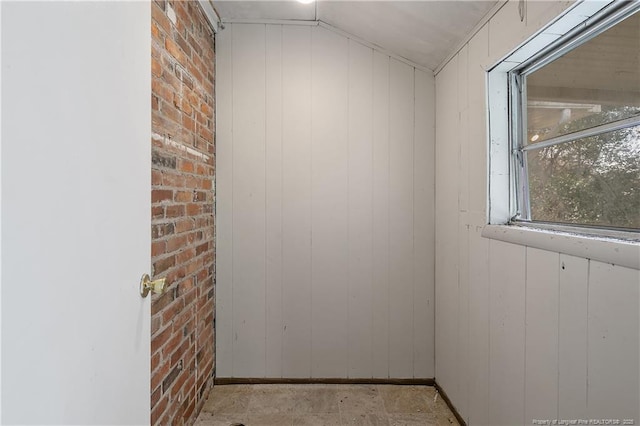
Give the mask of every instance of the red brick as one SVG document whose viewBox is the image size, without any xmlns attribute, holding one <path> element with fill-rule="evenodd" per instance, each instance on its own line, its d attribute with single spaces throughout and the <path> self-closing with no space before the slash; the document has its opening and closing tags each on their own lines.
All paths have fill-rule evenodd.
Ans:
<svg viewBox="0 0 640 426">
<path fill-rule="evenodd" d="M 163 345 L 171 337 L 172 333 L 171 327 L 167 327 L 155 336 L 152 337 L 151 344 L 151 348 L 152 354 Z"/>
<path fill-rule="evenodd" d="M 152 261 L 154 276 L 166 276 L 169 286 L 164 294 L 151 296 L 152 325 L 151 394 L 152 424 L 193 424 L 208 392 L 213 370 L 214 333 L 213 326 L 213 280 L 214 260 L 212 239 L 214 222 L 212 176 L 214 172 L 214 92 L 213 81 L 215 56 L 213 36 L 198 2 L 167 1 L 157 0 L 152 3 L 151 42 L 152 112 L 152 132 L 163 137 L 151 139 L 152 155 Z M 210 155 L 208 160 L 193 156 L 172 145 L 170 139 Z M 178 22 L 172 25 L 165 12 L 170 6 L 175 10 Z M 196 353 L 199 358 L 196 369 Z"/>
<path fill-rule="evenodd" d="M 182 233 L 194 229 L 195 225 L 194 220 L 188 217 L 179 220 L 175 222 L 176 233 Z"/>
<path fill-rule="evenodd" d="M 199 204 L 191 203 L 186 205 L 187 213 L 189 216 L 193 216 L 201 214 L 202 210 L 202 206 Z"/>
<path fill-rule="evenodd" d="M 170 205 L 165 208 L 166 213 L 165 213 L 167 218 L 181 217 L 184 216 L 185 212 L 185 206 L 183 205 Z"/>
<path fill-rule="evenodd" d="M 168 200 L 172 200 L 173 198 L 173 191 L 169 190 L 157 189 L 153 189 L 152 192 L 152 203 L 155 203 Z"/>
<path fill-rule="evenodd" d="M 152 7 L 152 20 L 154 21 L 163 29 L 166 34 L 170 33 L 171 29 L 171 24 L 169 20 L 166 16 L 164 12 L 158 5 L 154 3 L 151 7 Z"/>
<path fill-rule="evenodd" d="M 151 64 L 152 74 L 157 76 L 161 76 L 162 74 L 162 67 L 160 63 L 154 58 L 152 58 Z"/>
<path fill-rule="evenodd" d="M 180 334 L 173 334 L 172 338 L 168 341 L 162 349 L 162 353 L 163 355 L 166 359 L 170 358 L 171 353 L 175 350 L 182 341 L 184 337 Z"/>
<path fill-rule="evenodd" d="M 164 211 L 165 211 L 163 206 L 153 206 L 152 209 L 152 219 L 163 218 L 164 216 Z"/>
<path fill-rule="evenodd" d="M 193 193 L 189 191 L 176 191 L 175 195 L 174 196 L 174 201 L 176 202 L 180 202 L 184 203 L 185 202 L 189 202 L 193 200 Z"/>
<path fill-rule="evenodd" d="M 156 257 L 165 253 L 166 251 L 166 243 L 163 241 L 153 241 L 152 244 L 151 255 L 152 257 Z"/>
<path fill-rule="evenodd" d="M 154 271 L 154 275 L 158 275 L 161 274 L 167 270 L 175 265 L 175 256 L 171 256 L 164 259 L 159 260 L 153 263 Z"/>
<path fill-rule="evenodd" d="M 168 406 L 169 396 L 165 395 L 155 406 L 151 411 L 151 425 L 160 425 L 159 421 L 160 417 L 164 412 Z"/>
<path fill-rule="evenodd" d="M 183 263 L 195 257 L 196 253 L 195 249 L 191 248 L 192 249 L 187 249 L 181 252 L 176 255 L 176 261 L 179 263 Z"/>
<path fill-rule="evenodd" d="M 188 242 L 187 237 L 186 235 L 180 235 L 170 238 L 166 243 L 166 251 L 170 253 L 174 252 L 179 249 L 184 247 Z"/>
<path fill-rule="evenodd" d="M 180 48 L 172 39 L 166 37 L 165 42 L 165 47 L 168 53 L 170 53 L 176 60 L 182 64 L 186 63 L 185 62 L 185 58 L 184 54 Z"/>
<path fill-rule="evenodd" d="M 180 164 L 180 170 L 187 173 L 193 173 L 195 169 L 194 163 L 191 161 L 186 160 L 182 160 Z"/>
</svg>

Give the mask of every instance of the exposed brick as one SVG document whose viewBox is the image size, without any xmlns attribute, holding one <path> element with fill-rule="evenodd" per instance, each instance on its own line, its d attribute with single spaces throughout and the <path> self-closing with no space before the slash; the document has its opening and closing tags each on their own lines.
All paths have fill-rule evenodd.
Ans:
<svg viewBox="0 0 640 426">
<path fill-rule="evenodd" d="M 176 42 L 180 47 L 185 54 L 189 57 L 191 56 L 191 48 L 189 44 L 178 34 L 175 34 L 174 38 Z"/>
<path fill-rule="evenodd" d="M 164 393 L 165 393 L 168 388 L 173 382 L 176 378 L 182 369 L 182 363 L 177 364 L 179 365 L 174 366 L 164 379 L 162 383 L 163 394 Z"/>
<path fill-rule="evenodd" d="M 163 155 L 155 150 L 152 154 L 152 164 L 156 166 L 165 167 L 173 169 L 177 168 L 176 167 L 176 158 L 174 157 Z"/>
<path fill-rule="evenodd" d="M 163 206 L 153 206 L 152 209 L 152 219 L 164 218 L 165 210 Z"/>
<path fill-rule="evenodd" d="M 213 83 L 215 56 L 213 35 L 199 4 L 192 2 L 156 0 L 149 5 L 152 9 L 151 35 L 152 119 L 152 134 L 161 136 L 151 138 L 152 156 L 152 260 L 154 277 L 166 277 L 167 287 L 163 295 L 152 295 L 151 394 L 151 421 L 152 425 L 193 424 L 212 383 L 214 368 L 213 290 L 214 252 L 213 174 L 215 165 L 214 108 L 214 87 Z M 193 148 L 206 155 L 204 159 L 186 152 L 173 142 Z M 166 17 L 169 7 L 173 8 L 177 17 L 175 24 Z M 196 365 L 196 352 L 200 358 Z"/>
<path fill-rule="evenodd" d="M 193 173 L 195 169 L 195 164 L 191 161 L 185 160 L 181 160 L 180 165 L 180 170 L 187 173 Z"/>
<path fill-rule="evenodd" d="M 162 424 L 160 421 L 162 415 L 166 409 L 168 405 L 169 397 L 170 396 L 166 395 L 157 402 L 151 412 L 151 425 L 158 425 Z"/>
<path fill-rule="evenodd" d="M 173 191 L 169 190 L 159 189 L 153 189 L 152 192 L 152 203 L 155 203 L 167 200 L 172 200 L 173 198 Z"/>
<path fill-rule="evenodd" d="M 166 207 L 165 212 L 166 217 L 169 218 L 181 217 L 185 215 L 185 206 L 183 205 L 170 205 Z M 180 232 L 182 231 L 177 231 Z"/>
<path fill-rule="evenodd" d="M 153 263 L 153 271 L 154 275 L 158 275 L 163 273 L 167 270 L 175 265 L 175 256 L 169 256 L 169 257 L 162 259 L 159 260 Z"/>
<path fill-rule="evenodd" d="M 162 349 L 162 351 L 163 357 L 168 358 L 174 351 L 183 340 L 185 338 L 180 334 L 173 334 L 172 338 L 168 341 Z"/>
<path fill-rule="evenodd" d="M 168 53 L 170 53 L 178 62 L 183 63 L 185 62 L 185 57 L 179 46 L 171 39 L 166 37 L 165 42 L 165 47 Z"/>
<path fill-rule="evenodd" d="M 160 63 L 154 58 L 153 57 L 151 63 L 152 74 L 156 76 L 161 76 L 162 74 L 162 67 Z"/>
<path fill-rule="evenodd" d="M 152 20 L 156 22 L 162 29 L 166 33 L 170 33 L 171 29 L 171 24 L 164 12 L 164 9 L 160 7 L 157 3 L 153 3 L 151 7 L 152 7 Z"/>
</svg>

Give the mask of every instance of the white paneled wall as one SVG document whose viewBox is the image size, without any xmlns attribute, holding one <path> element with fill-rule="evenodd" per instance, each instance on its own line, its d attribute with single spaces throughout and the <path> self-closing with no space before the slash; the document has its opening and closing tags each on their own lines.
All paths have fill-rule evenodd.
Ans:
<svg viewBox="0 0 640 426">
<path fill-rule="evenodd" d="M 320 378 L 430 378 L 434 376 L 434 112 L 434 76 L 320 26 L 292 25 L 230 24 L 217 35 L 217 341 L 217 377 Z"/>
<path fill-rule="evenodd" d="M 487 215 L 486 70 L 571 4 L 563 1 L 527 2 L 527 18 L 521 22 L 518 13 L 518 2 L 511 0 L 499 11 L 440 72 L 436 80 L 436 378 L 468 424 L 501 425 L 532 424 L 532 419 L 612 419 L 640 421 L 640 328 L 640 271 L 559 253 L 482 238 L 481 234 Z"/>
</svg>

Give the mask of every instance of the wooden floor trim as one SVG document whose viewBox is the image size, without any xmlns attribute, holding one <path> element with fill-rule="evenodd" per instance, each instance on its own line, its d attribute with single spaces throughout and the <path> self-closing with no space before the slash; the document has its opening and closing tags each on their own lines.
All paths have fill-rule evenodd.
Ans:
<svg viewBox="0 0 640 426">
<path fill-rule="evenodd" d="M 358 379 L 352 378 L 348 379 L 342 378 L 222 378 L 216 377 L 214 380 L 214 385 L 252 384 L 342 384 L 397 385 L 413 385 L 434 386 L 435 382 L 434 378 L 414 379 Z"/>
<path fill-rule="evenodd" d="M 434 380 L 434 385 L 436 389 L 451 411 L 454 415 L 461 426 L 467 426 L 465 421 L 459 413 L 441 386 Z"/>
</svg>

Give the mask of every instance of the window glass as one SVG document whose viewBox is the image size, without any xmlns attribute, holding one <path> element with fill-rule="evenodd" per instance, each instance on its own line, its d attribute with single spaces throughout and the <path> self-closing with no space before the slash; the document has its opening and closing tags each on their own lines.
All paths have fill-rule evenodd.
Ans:
<svg viewBox="0 0 640 426">
<path fill-rule="evenodd" d="M 526 76 L 527 116 L 527 129 L 526 144 L 538 143 L 560 135 L 568 134 L 576 131 L 635 116 L 640 116 L 640 13 L 636 13 L 540 69 Z"/>
<path fill-rule="evenodd" d="M 629 228 L 640 228 L 640 125 L 630 128 L 611 132 L 527 152 L 530 203 L 532 220 Z"/>
<path fill-rule="evenodd" d="M 561 46 L 551 55 L 562 55 L 541 67 L 522 71 L 520 77 L 513 80 L 517 88 L 518 80 L 524 83 L 524 91 L 512 90 L 518 104 L 523 106 L 523 114 L 518 116 L 514 122 L 520 121 L 523 125 L 514 127 L 522 134 L 516 134 L 514 156 L 515 172 L 513 176 L 517 193 L 517 219 L 640 230 L 640 13 L 637 8 L 633 13 L 572 50 Z"/>
</svg>

